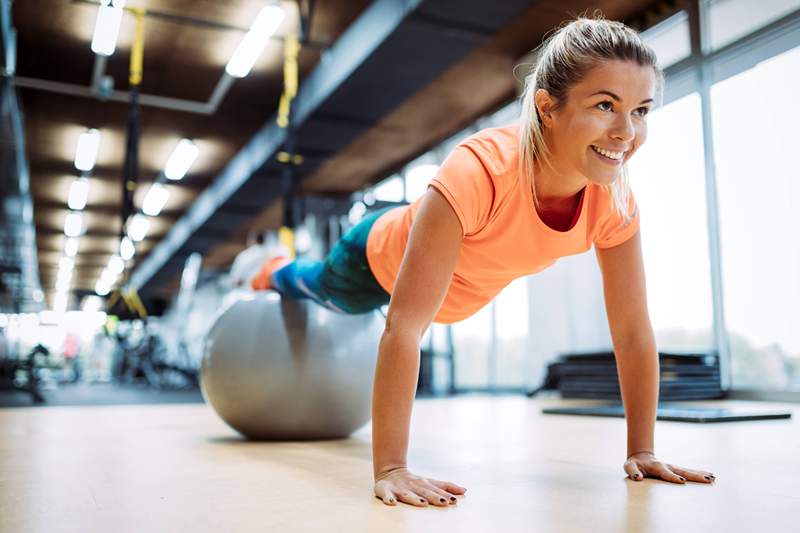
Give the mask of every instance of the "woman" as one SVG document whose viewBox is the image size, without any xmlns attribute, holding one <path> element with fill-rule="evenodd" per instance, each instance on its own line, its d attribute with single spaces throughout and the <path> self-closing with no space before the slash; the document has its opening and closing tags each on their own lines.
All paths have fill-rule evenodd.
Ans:
<svg viewBox="0 0 800 533">
<path fill-rule="evenodd" d="M 657 350 L 647 308 L 639 229 L 639 213 L 629 188 L 625 165 L 647 138 L 646 116 L 654 106 L 654 97 L 664 80 L 654 53 L 632 29 L 618 22 L 580 18 L 560 28 L 542 46 L 535 66 L 527 78 L 519 124 L 484 130 L 465 140 L 449 155 L 423 197 L 413 204 L 368 217 L 351 230 L 322 263 L 273 258 L 253 281 L 254 288 L 274 288 L 287 295 L 312 298 L 329 307 L 348 312 L 363 312 L 389 302 L 386 326 L 380 343 L 373 394 L 373 453 L 376 496 L 387 504 L 452 506 L 466 489 L 454 483 L 417 476 L 406 465 L 410 419 L 418 372 L 420 338 L 432 322 L 452 323 L 474 314 L 513 279 L 542 270 L 563 256 L 584 252 L 594 245 L 602 273 L 608 318 L 618 367 L 628 431 L 625 471 L 635 482 L 651 476 L 677 483 L 714 481 L 713 474 L 666 464 L 654 456 L 654 432 L 659 383 Z"/>
</svg>

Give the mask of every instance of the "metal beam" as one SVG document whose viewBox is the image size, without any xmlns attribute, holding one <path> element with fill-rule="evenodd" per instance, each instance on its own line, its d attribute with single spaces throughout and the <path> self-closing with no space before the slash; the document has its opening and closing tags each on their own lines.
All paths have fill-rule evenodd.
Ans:
<svg viewBox="0 0 800 533">
<path fill-rule="evenodd" d="M 319 64 L 302 84 L 294 104 L 295 121 L 299 125 L 333 93 L 395 30 L 423 0 L 377 0 L 345 31 L 329 50 L 322 53 Z M 167 235 L 153 250 L 134 272 L 129 281 L 129 286 L 138 290 L 159 271 L 169 259 L 211 216 L 228 199 L 276 152 L 286 139 L 286 130 L 277 126 L 273 115 L 269 120 L 236 155 L 208 188 L 196 200 L 185 216 L 175 224 Z"/>
</svg>

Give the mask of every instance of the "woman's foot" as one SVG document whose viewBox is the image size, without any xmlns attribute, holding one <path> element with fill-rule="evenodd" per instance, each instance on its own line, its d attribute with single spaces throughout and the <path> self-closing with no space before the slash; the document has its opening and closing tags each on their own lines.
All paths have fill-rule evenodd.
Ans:
<svg viewBox="0 0 800 533">
<path fill-rule="evenodd" d="M 269 258 L 264 261 L 260 270 L 250 281 L 251 288 L 256 291 L 273 289 L 271 278 L 273 272 L 281 268 L 293 260 L 288 256 L 288 252 L 284 247 L 280 247 L 280 250 L 276 250 L 274 254 L 270 254 Z"/>
</svg>

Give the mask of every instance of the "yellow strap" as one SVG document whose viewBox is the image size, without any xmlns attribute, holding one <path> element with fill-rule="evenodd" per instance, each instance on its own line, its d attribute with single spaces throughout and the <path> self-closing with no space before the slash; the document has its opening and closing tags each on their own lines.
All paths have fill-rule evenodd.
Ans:
<svg viewBox="0 0 800 533">
<path fill-rule="evenodd" d="M 144 34 L 144 24 L 146 9 L 139 7 L 126 8 L 134 14 L 135 18 L 135 24 L 134 37 L 131 50 L 130 61 L 130 76 L 129 80 L 131 85 L 135 86 L 140 84 L 142 80 L 143 62 Z"/>
<path fill-rule="evenodd" d="M 284 55 L 284 90 L 279 103 L 277 123 L 281 128 L 286 128 L 289 123 L 289 118 L 291 102 L 297 94 L 298 82 L 298 68 L 297 59 L 301 46 L 297 36 L 289 36 L 285 38 Z"/>
<path fill-rule="evenodd" d="M 290 252 L 290 258 L 293 259 L 295 258 L 295 246 L 294 231 L 290 228 L 285 226 L 279 227 L 278 236 L 279 243 L 285 246 Z"/>
</svg>

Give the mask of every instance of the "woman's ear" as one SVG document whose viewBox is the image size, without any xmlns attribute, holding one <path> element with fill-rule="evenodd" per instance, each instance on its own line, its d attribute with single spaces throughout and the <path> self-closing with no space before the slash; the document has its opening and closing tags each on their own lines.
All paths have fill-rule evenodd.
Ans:
<svg viewBox="0 0 800 533">
<path fill-rule="evenodd" d="M 534 96 L 534 102 L 543 125 L 550 126 L 552 122 L 552 110 L 555 104 L 554 100 L 547 90 L 543 89 L 537 89 Z"/>
</svg>

